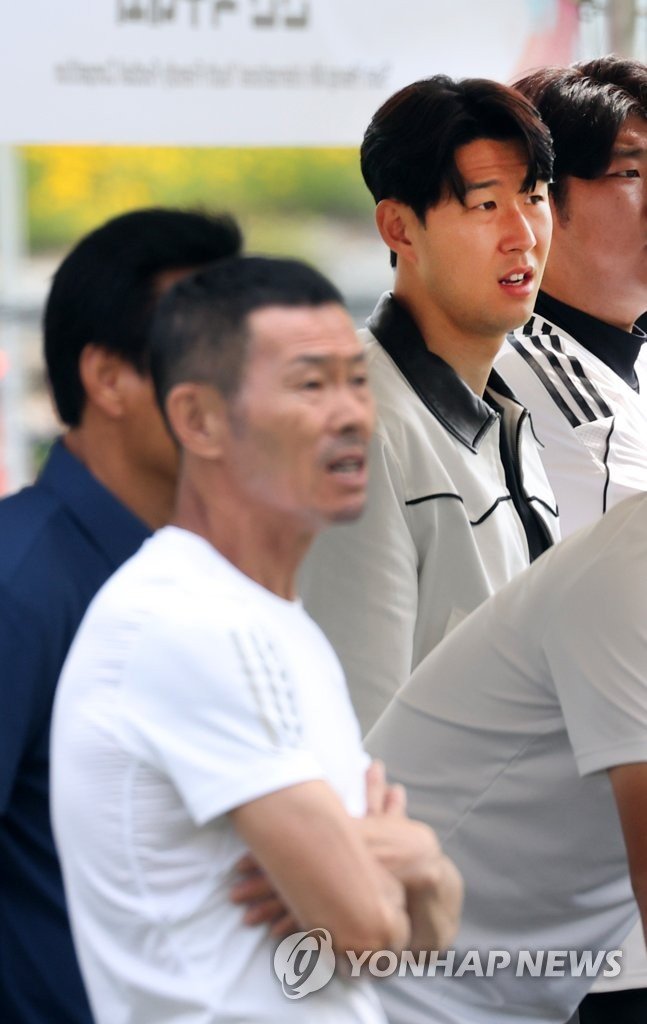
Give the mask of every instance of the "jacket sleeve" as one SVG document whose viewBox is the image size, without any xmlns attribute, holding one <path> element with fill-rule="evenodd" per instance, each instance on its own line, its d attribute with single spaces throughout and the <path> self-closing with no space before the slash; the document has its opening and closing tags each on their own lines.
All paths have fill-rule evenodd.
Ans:
<svg viewBox="0 0 647 1024">
<path fill-rule="evenodd" d="M 411 675 L 413 642 L 418 603 L 418 554 L 409 528 L 400 468 L 392 451 L 383 439 L 375 437 L 371 447 L 369 492 L 365 513 L 352 525 L 333 525 L 318 538 L 306 560 L 301 581 L 301 590 L 306 608 L 324 631 L 340 658 L 363 735 L 373 725 L 396 691 Z"/>
</svg>

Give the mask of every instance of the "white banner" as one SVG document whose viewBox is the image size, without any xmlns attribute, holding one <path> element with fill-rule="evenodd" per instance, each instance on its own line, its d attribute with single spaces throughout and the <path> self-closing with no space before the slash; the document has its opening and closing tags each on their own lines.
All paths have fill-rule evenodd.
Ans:
<svg viewBox="0 0 647 1024">
<path fill-rule="evenodd" d="M 117 143 L 187 145 L 357 145 L 372 113 L 386 97 L 407 82 L 441 72 L 454 76 L 482 76 L 505 80 L 535 64 L 571 60 L 577 41 L 577 11 L 573 0 L 244 0 L 15 0 L 5 5 L 0 30 L 0 143 Z"/>
</svg>

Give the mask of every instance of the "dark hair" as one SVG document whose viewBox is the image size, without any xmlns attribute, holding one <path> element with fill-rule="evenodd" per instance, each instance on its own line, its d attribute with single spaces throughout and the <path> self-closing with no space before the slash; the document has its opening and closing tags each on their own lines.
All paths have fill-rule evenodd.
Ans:
<svg viewBox="0 0 647 1024">
<path fill-rule="evenodd" d="M 64 259 L 54 276 L 44 315 L 44 350 L 48 374 L 58 412 L 64 423 L 73 427 L 80 423 L 85 403 L 85 395 L 79 372 L 79 361 L 82 350 L 89 343 L 100 345 L 124 358 L 141 373 L 147 372 L 149 357 L 149 328 L 156 299 L 157 277 L 167 271 L 198 266 L 240 252 L 243 237 L 236 222 L 229 216 L 211 216 L 196 212 L 152 208 L 134 211 L 117 217 L 85 236 Z"/>
<path fill-rule="evenodd" d="M 558 206 L 564 202 L 566 191 L 566 177 L 572 176 L 589 180 L 601 176 L 609 166 L 616 137 L 626 118 L 634 114 L 647 119 L 647 65 L 611 55 L 565 67 L 542 68 L 516 82 L 516 87 L 537 107 L 553 136 L 555 153 L 552 193 Z"/>
<path fill-rule="evenodd" d="M 188 381 L 213 384 L 227 399 L 235 395 L 241 383 L 249 341 L 248 316 L 255 311 L 272 306 L 295 307 L 315 307 L 331 303 L 344 305 L 343 298 L 335 286 L 316 270 L 300 261 L 261 257 L 239 257 L 221 261 L 178 282 L 159 303 L 152 328 L 151 369 L 158 402 L 163 412 L 169 391 L 177 384 Z"/>
<path fill-rule="evenodd" d="M 521 188 L 532 189 L 538 180 L 549 181 L 552 173 L 552 149 L 550 136 L 530 102 L 509 87 L 486 79 L 466 79 L 455 81 L 447 76 L 439 75 L 412 83 L 389 98 L 374 115 L 365 133 L 361 148 L 361 168 L 364 179 L 376 203 L 387 197 L 408 204 L 423 223 L 427 209 L 435 206 L 447 192 L 463 203 L 467 189 L 456 165 L 455 155 L 457 148 L 479 139 L 518 140 L 524 145 L 527 156 L 527 173 Z M 391 262 L 395 266 L 395 254 L 391 253 Z"/>
</svg>

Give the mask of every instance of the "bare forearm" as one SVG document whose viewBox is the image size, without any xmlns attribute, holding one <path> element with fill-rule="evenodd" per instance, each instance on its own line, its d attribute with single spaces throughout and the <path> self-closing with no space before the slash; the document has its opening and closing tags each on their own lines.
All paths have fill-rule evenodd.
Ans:
<svg viewBox="0 0 647 1024">
<path fill-rule="evenodd" d="M 288 788 L 248 804 L 232 812 L 236 826 L 274 890 L 279 903 L 270 910 L 276 914 L 281 906 L 305 928 L 323 927 L 330 931 L 335 949 L 356 951 L 404 948 L 409 940 L 410 928 L 404 882 L 393 875 L 366 846 L 333 791 L 322 781 L 313 781 Z"/>
<path fill-rule="evenodd" d="M 368 932 L 355 937 L 351 934 L 346 938 L 339 934 L 333 937 L 333 946 L 336 938 L 340 940 L 337 947 L 344 950 L 350 949 L 359 954 L 367 950 L 373 951 L 386 949 L 398 952 L 410 946 L 411 938 L 411 922 L 408 910 L 408 899 L 405 887 L 391 873 L 377 865 L 381 891 L 382 919 L 382 926 L 372 934 Z"/>
<path fill-rule="evenodd" d="M 404 885 L 407 896 L 407 909 L 411 923 L 410 948 L 418 950 L 436 950 L 446 948 L 457 932 L 461 914 L 463 891 L 462 879 L 455 865 L 443 852 L 435 833 L 423 823 L 409 819 L 406 815 L 406 794 L 402 786 L 387 786 L 383 766 L 380 762 L 373 762 L 367 773 L 367 816 L 356 823 L 360 833 L 380 864 Z"/>
<path fill-rule="evenodd" d="M 407 905 L 411 926 L 411 947 L 412 951 L 429 950 L 443 950 L 448 948 L 458 930 L 463 899 L 463 883 L 459 872 L 451 860 L 443 855 L 440 859 L 427 883 L 409 887 L 407 891 Z"/>
<path fill-rule="evenodd" d="M 290 897 L 282 899 L 272 881 L 260 867 L 253 856 L 247 855 L 238 863 L 239 880 L 233 885 L 230 896 L 233 902 L 245 907 L 244 922 L 248 925 L 269 925 L 273 936 L 282 937 L 296 931 L 313 927 L 326 927 L 332 932 L 335 947 L 341 950 L 352 949 L 359 954 L 367 950 L 386 949 L 397 951 L 410 946 L 410 921 L 407 895 L 404 886 L 388 872 L 377 865 L 377 886 L 371 902 L 371 911 L 379 907 L 379 914 L 368 922 L 357 904 L 357 891 L 348 891 L 348 900 L 353 908 L 353 921 L 362 917 L 363 925 L 361 935 L 355 926 L 347 927 L 343 913 L 337 913 L 332 905 L 328 905 L 326 914 L 322 911 L 308 917 L 295 913 L 290 907 Z"/>
</svg>

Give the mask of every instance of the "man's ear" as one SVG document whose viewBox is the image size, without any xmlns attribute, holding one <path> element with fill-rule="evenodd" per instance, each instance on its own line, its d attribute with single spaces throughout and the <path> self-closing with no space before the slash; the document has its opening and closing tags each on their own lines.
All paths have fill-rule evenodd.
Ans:
<svg viewBox="0 0 647 1024">
<path fill-rule="evenodd" d="M 120 356 L 97 344 L 89 343 L 82 349 L 79 360 L 79 374 L 88 403 L 95 406 L 111 419 L 121 419 L 125 412 L 124 376 L 135 373 L 134 367 Z"/>
<path fill-rule="evenodd" d="M 204 459 L 215 460 L 221 456 L 228 427 L 227 409 L 225 399 L 213 386 L 201 383 L 184 382 L 174 386 L 168 394 L 165 405 L 166 415 L 172 431 L 182 448 Z"/>
<path fill-rule="evenodd" d="M 375 215 L 377 227 L 381 237 L 390 250 L 396 253 L 399 261 L 415 262 L 415 251 L 412 242 L 414 235 L 414 228 L 421 226 L 414 212 L 409 206 L 396 200 L 384 199 L 377 204 Z"/>
</svg>

